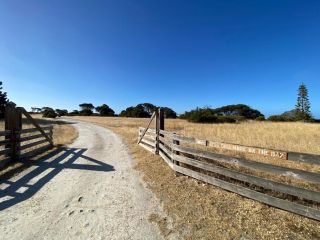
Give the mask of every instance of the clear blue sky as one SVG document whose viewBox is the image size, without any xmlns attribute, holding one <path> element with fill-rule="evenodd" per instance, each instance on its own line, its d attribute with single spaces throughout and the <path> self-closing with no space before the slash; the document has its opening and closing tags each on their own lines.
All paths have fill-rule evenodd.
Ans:
<svg viewBox="0 0 320 240">
<path fill-rule="evenodd" d="M 11 100 L 26 108 L 48 106 L 56 108 L 78 109 L 78 103 L 91 102 L 95 105 L 106 103 L 118 112 L 129 106 L 144 102 L 150 102 L 157 105 L 168 106 L 180 113 L 195 107 L 211 106 L 216 107 L 227 104 L 244 103 L 258 109 L 267 115 L 281 112 L 294 108 L 298 85 L 303 81 L 309 89 L 313 114 L 320 117 L 320 1 L 315 0 L 303 1 L 260 0 L 180 1 L 123 0 L 107 1 L 30 0 L 26 1 L 8 0 L 0 0 L 0 78 Z"/>
</svg>

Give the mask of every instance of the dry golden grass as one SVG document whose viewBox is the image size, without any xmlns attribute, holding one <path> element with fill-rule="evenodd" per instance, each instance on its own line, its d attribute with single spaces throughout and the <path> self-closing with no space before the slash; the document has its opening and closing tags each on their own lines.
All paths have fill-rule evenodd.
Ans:
<svg viewBox="0 0 320 240">
<path fill-rule="evenodd" d="M 146 126 L 149 119 L 115 118 L 89 117 L 73 117 L 79 120 L 91 122 L 108 128 L 121 135 L 129 147 L 131 153 L 137 162 L 136 168 L 144 174 L 143 179 L 160 200 L 169 218 L 165 218 L 157 215 L 150 216 L 150 220 L 158 224 L 162 233 L 166 238 L 183 239 L 314 239 L 320 239 L 320 226 L 319 222 L 277 209 L 223 190 L 219 188 L 206 184 L 184 176 L 177 177 L 159 156 L 153 155 L 136 144 L 139 126 Z M 182 120 L 166 120 L 166 130 L 172 131 L 208 140 L 213 140 L 278 149 L 289 151 L 299 151 L 320 154 L 320 125 L 300 123 L 268 123 L 252 122 L 237 124 L 196 124 L 188 123 Z"/>
</svg>

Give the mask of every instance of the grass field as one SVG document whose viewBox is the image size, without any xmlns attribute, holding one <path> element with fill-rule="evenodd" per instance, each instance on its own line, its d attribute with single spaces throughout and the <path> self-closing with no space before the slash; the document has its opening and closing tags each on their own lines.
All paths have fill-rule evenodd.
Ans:
<svg viewBox="0 0 320 240">
<path fill-rule="evenodd" d="M 74 119 L 91 122 L 108 128 L 121 135 L 129 147 L 131 153 L 137 162 L 136 169 L 143 173 L 143 179 L 160 200 L 169 218 L 161 217 L 156 215 L 150 216 L 150 220 L 156 222 L 165 236 L 169 238 L 178 236 L 182 239 L 320 239 L 320 224 L 316 221 L 308 219 L 283 211 L 265 205 L 184 176 L 177 177 L 159 156 L 153 155 L 136 144 L 139 126 L 145 126 L 150 119 L 116 118 L 88 117 L 74 117 Z M 320 154 L 320 125 L 303 123 L 281 123 L 259 122 L 247 122 L 239 124 L 197 124 L 189 123 L 183 120 L 166 120 L 164 129 L 203 139 L 212 140 L 291 151 Z M 250 155 L 246 157 L 281 165 L 288 165 L 294 167 L 296 163 L 282 163 L 278 160 L 259 158 Z M 306 165 L 301 167 L 311 171 L 320 172 L 318 167 Z"/>
</svg>

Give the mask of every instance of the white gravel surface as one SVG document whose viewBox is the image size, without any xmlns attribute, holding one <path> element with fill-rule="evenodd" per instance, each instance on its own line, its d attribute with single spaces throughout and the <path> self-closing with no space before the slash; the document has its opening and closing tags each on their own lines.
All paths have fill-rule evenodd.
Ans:
<svg viewBox="0 0 320 240">
<path fill-rule="evenodd" d="M 126 147 L 118 136 L 109 130 L 89 123 L 75 122 L 74 125 L 79 133 L 79 138 L 65 150 L 61 151 L 31 167 L 9 180 L 0 182 L 0 239 L 60 239 L 156 239 L 162 239 L 156 227 L 147 220 L 150 213 L 160 213 L 159 204 L 150 192 L 143 187 L 139 175 L 133 168 L 133 162 L 127 152 Z"/>
</svg>

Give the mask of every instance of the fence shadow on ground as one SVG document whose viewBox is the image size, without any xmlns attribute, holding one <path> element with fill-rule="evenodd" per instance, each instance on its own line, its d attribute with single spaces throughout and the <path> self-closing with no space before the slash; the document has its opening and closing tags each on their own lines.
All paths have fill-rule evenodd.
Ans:
<svg viewBox="0 0 320 240">
<path fill-rule="evenodd" d="M 0 211 L 26 200 L 31 197 L 43 187 L 47 183 L 64 169 L 70 169 L 90 171 L 100 171 L 104 172 L 115 171 L 114 167 L 110 165 L 84 155 L 83 155 L 87 149 L 77 148 L 58 148 L 47 154 L 39 160 L 23 160 L 24 164 L 29 166 L 29 168 L 22 172 L 17 176 L 17 180 L 6 179 L 0 181 Z M 80 158 L 81 163 L 74 163 Z"/>
</svg>

